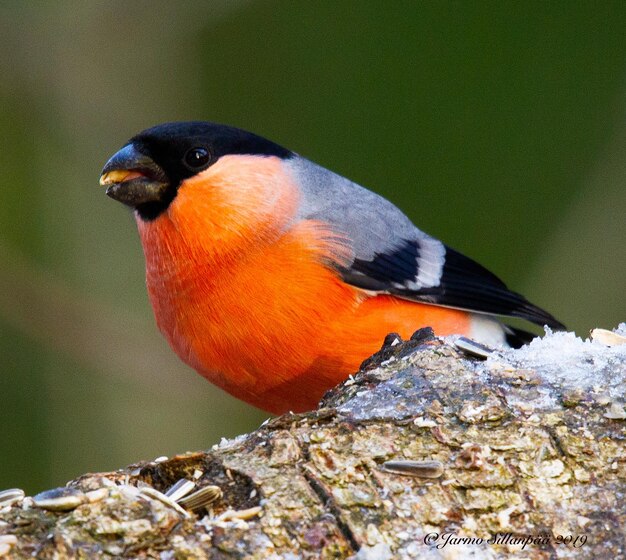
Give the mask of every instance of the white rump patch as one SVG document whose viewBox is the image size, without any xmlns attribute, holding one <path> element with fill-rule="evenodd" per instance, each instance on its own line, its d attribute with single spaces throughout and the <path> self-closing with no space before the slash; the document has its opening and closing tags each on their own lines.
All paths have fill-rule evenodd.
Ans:
<svg viewBox="0 0 626 560">
<path fill-rule="evenodd" d="M 469 338 L 473 339 L 488 346 L 495 347 L 507 347 L 504 326 L 498 320 L 486 315 L 476 314 L 472 314 L 471 319 Z"/>
</svg>

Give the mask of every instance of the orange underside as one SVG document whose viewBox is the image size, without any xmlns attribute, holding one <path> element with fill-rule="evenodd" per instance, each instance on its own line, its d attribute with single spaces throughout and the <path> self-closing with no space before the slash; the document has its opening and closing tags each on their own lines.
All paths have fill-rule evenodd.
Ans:
<svg viewBox="0 0 626 560">
<path fill-rule="evenodd" d="M 147 284 L 158 325 L 178 355 L 207 379 L 237 397 L 272 413 L 313 409 L 325 391 L 356 371 L 363 360 L 379 349 L 385 336 L 392 331 L 408 338 L 419 327 L 432 326 L 437 334 L 468 333 L 470 318 L 466 312 L 410 302 L 386 295 L 372 296 L 344 283 L 322 260 L 333 254 L 340 260 L 341 247 L 329 239 L 319 224 L 303 221 L 276 239 L 259 239 L 231 255 L 231 249 L 244 238 L 238 231 L 230 241 L 222 228 L 218 236 L 200 215 L 206 208 L 198 208 L 193 184 L 186 186 L 185 196 L 178 196 L 167 213 L 152 222 L 138 222 L 147 262 Z M 214 239 L 221 236 L 221 242 L 216 245 Z"/>
</svg>

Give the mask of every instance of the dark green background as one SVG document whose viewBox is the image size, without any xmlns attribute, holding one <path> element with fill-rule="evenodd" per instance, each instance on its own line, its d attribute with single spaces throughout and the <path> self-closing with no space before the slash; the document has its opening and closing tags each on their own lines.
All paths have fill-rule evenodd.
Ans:
<svg viewBox="0 0 626 560">
<path fill-rule="evenodd" d="M 397 203 L 423 229 L 482 262 L 538 304 L 543 305 L 583 336 L 594 326 L 612 327 L 626 319 L 625 286 L 626 192 L 626 5 L 622 2 L 231 2 L 77 2 L 4 2 L 0 8 L 0 419 L 0 488 L 19 486 L 30 492 L 61 484 L 86 470 L 106 470 L 159 455 L 209 447 L 221 438 L 254 428 L 265 416 L 219 392 L 175 359 L 154 327 L 143 281 L 143 259 L 131 213 L 105 196 L 97 181 L 104 161 L 134 133 L 157 122 L 195 118 L 228 123 L 258 132 L 378 192 Z"/>
</svg>

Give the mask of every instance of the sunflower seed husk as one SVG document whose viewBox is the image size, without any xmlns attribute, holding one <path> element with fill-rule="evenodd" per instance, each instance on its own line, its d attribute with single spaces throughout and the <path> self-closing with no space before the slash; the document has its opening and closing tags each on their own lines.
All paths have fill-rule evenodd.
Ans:
<svg viewBox="0 0 626 560">
<path fill-rule="evenodd" d="M 227 521 L 237 519 L 243 520 L 247 520 L 258 515 L 262 509 L 259 505 L 245 510 L 227 510 L 217 517 L 217 521 Z"/>
<path fill-rule="evenodd" d="M 151 487 L 143 487 L 139 490 L 139 494 L 144 496 L 146 498 L 155 500 L 159 501 L 164 504 L 173 509 L 185 517 L 189 517 L 189 513 L 182 508 L 178 503 L 174 501 L 169 497 L 155 489 Z"/>
<path fill-rule="evenodd" d="M 85 493 L 88 503 L 94 503 L 99 501 L 103 499 L 109 495 L 109 488 L 99 488 Z"/>
<path fill-rule="evenodd" d="M 165 492 L 165 495 L 174 501 L 178 501 L 188 495 L 195 487 L 196 483 L 187 479 L 180 479 L 171 487 Z"/>
<path fill-rule="evenodd" d="M 0 508 L 12 505 L 23 500 L 25 496 L 25 492 L 21 489 L 14 488 L 12 489 L 8 489 L 0 492 Z"/>
<path fill-rule="evenodd" d="M 221 489 L 217 486 L 206 486 L 187 496 L 179 500 L 180 505 L 193 511 L 203 508 L 218 500 L 222 495 Z"/>
</svg>

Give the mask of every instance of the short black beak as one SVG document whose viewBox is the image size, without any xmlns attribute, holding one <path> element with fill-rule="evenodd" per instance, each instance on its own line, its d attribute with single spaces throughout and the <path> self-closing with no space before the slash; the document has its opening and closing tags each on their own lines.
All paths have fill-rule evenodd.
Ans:
<svg viewBox="0 0 626 560">
<path fill-rule="evenodd" d="M 104 167 L 100 179 L 100 184 L 107 187 L 106 194 L 112 198 L 134 208 L 140 205 L 151 202 L 157 202 L 162 200 L 169 186 L 169 182 L 163 170 L 149 157 L 138 151 L 133 144 L 128 144 L 111 157 Z"/>
</svg>

